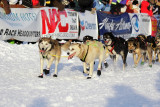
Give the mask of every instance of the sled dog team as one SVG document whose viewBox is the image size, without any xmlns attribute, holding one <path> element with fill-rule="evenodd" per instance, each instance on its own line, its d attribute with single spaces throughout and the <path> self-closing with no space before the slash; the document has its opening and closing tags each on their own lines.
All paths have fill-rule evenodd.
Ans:
<svg viewBox="0 0 160 107">
<path fill-rule="evenodd" d="M 55 71 L 53 75 L 53 77 L 57 77 L 58 72 L 57 69 L 61 56 L 61 50 L 68 51 L 67 53 L 68 55 L 68 59 L 72 59 L 74 57 L 78 57 L 83 63 L 83 73 L 88 74 L 87 79 L 91 79 L 92 77 L 93 72 L 94 68 L 94 63 L 95 59 L 99 60 L 97 71 L 97 75 L 99 76 L 101 75 L 102 63 L 104 63 L 104 67 L 108 67 L 108 65 L 106 61 L 106 59 L 109 55 L 115 62 L 118 60 L 118 56 L 121 56 L 123 63 L 123 71 L 127 65 L 126 61 L 128 52 L 133 54 L 134 66 L 134 67 L 138 66 L 139 63 L 142 58 L 141 64 L 143 64 L 148 61 L 149 67 L 152 67 L 152 63 L 156 62 L 154 61 L 159 61 L 160 63 L 160 39 L 159 35 L 158 37 L 147 36 L 140 34 L 136 37 L 132 37 L 127 40 L 127 41 L 124 39 L 120 37 L 116 37 L 110 32 L 103 34 L 103 39 L 104 43 L 94 40 L 93 41 L 93 37 L 89 36 L 88 35 L 83 38 L 83 43 L 71 43 L 71 41 L 69 41 L 65 42 L 67 43 L 61 44 L 56 40 L 51 39 L 51 37 L 49 38 L 46 37 L 40 38 L 38 45 L 39 46 L 40 60 L 40 75 L 37 77 L 43 78 L 43 73 L 47 74 L 46 75 L 50 73 L 50 68 L 54 60 L 55 62 Z M 47 66 L 46 69 L 43 69 L 44 64 L 44 60 L 48 61 L 47 62 Z"/>
</svg>

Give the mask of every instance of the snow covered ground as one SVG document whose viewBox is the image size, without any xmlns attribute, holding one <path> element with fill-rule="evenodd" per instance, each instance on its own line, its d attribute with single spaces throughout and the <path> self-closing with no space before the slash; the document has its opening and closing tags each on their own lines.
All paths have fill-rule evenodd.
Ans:
<svg viewBox="0 0 160 107">
<path fill-rule="evenodd" d="M 160 107 L 160 63 L 156 62 L 151 69 L 146 62 L 145 66 L 140 65 L 136 68 L 133 68 L 133 59 L 131 54 L 128 55 L 127 61 L 128 65 L 125 71 L 122 71 L 122 62 L 120 57 L 116 65 L 109 57 L 108 59 L 109 67 L 102 70 L 102 74 L 99 78 L 96 74 L 96 68 L 98 62 L 96 62 L 94 71 L 93 78 L 89 80 L 86 79 L 86 75 L 81 72 L 83 71 L 82 62 L 77 58 L 68 61 L 68 59 L 62 56 L 58 69 L 58 78 L 53 78 L 54 66 L 53 64 L 51 70 L 51 75 L 40 78 L 36 77 L 40 74 L 40 62 L 38 50 L 38 44 L 25 44 L 19 45 L 6 43 L 0 40 L 0 103 L 0 107 L 83 107 L 145 107 Z M 67 53 L 63 53 L 64 56 Z"/>
</svg>

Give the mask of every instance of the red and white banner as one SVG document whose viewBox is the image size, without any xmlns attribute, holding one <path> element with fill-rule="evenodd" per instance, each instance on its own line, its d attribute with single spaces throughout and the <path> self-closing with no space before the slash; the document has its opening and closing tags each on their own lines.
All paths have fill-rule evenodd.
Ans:
<svg viewBox="0 0 160 107">
<path fill-rule="evenodd" d="M 83 37 L 87 35 L 92 36 L 94 40 L 95 39 L 98 39 L 98 27 L 97 20 L 97 16 L 96 12 L 93 14 L 92 15 L 90 11 L 85 11 L 85 13 L 79 13 L 81 12 L 78 13 L 80 21 L 80 26 L 81 30 L 80 31 L 80 35 L 79 40 L 83 40 Z"/>
<path fill-rule="evenodd" d="M 49 8 L 44 7 L 46 8 L 41 8 L 40 12 L 42 20 L 42 33 L 45 37 L 45 35 L 50 36 L 54 39 L 58 38 L 59 39 L 78 39 L 78 15 L 76 11 L 69 9 L 65 9 L 64 11 L 60 11 L 56 8 L 51 8 L 47 7 Z"/>
<path fill-rule="evenodd" d="M 157 31 L 158 22 L 157 19 L 153 16 L 151 18 L 152 30 L 152 34 L 151 34 L 154 38 L 157 34 L 158 29 Z"/>
<path fill-rule="evenodd" d="M 33 8 L 27 9 L 29 8 L 20 8 L 22 9 L 15 8 L 11 8 L 12 13 L 11 13 L 8 15 L 5 14 L 3 9 L 1 7 L 0 10 L 0 40 L 5 40 L 13 38 L 18 40 L 25 41 L 33 42 L 38 41 L 41 35 L 41 23 L 40 14 L 37 13 L 39 13 L 39 9 L 37 8 L 31 9 Z"/>
</svg>

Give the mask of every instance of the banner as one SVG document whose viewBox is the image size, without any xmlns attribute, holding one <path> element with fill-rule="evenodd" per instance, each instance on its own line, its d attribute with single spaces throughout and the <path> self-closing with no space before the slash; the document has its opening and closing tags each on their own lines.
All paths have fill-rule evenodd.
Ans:
<svg viewBox="0 0 160 107">
<path fill-rule="evenodd" d="M 151 16 L 151 24 L 152 28 L 151 26 L 152 30 L 152 34 L 150 34 L 154 37 L 156 37 L 157 31 L 157 27 L 158 23 L 156 22 L 158 22 L 156 18 L 153 16 Z"/>
<path fill-rule="evenodd" d="M 100 36 L 101 35 L 102 35 L 107 32 L 111 32 L 116 36 L 123 36 L 124 38 L 128 38 L 128 35 L 130 35 L 132 31 L 132 28 L 130 20 L 128 13 L 125 13 L 120 15 L 116 15 L 108 14 L 98 11 L 97 10 L 97 14 L 99 25 Z"/>
<path fill-rule="evenodd" d="M 3 9 L 1 7 L 0 9 L 0 22 L 1 26 L 0 27 L 0 40 L 5 40 L 13 38 L 19 40 L 23 41 L 32 42 L 38 41 L 41 35 L 41 21 L 39 12 L 39 8 L 33 8 L 35 9 L 29 8 L 20 8 L 22 9 L 16 8 L 11 8 L 12 13 L 11 13 L 8 15 L 5 14 Z"/>
<path fill-rule="evenodd" d="M 134 13 L 129 13 L 130 18 L 132 27 L 132 31 L 131 35 L 132 37 L 136 37 L 138 34 L 142 34 L 147 35 L 145 36 L 151 35 L 152 31 L 151 19 L 149 15 L 148 17 L 148 14 L 140 13 L 142 14 Z"/>
<path fill-rule="evenodd" d="M 160 35 L 160 15 L 154 15 L 154 16 L 157 20 L 157 35 Z"/>
<path fill-rule="evenodd" d="M 79 40 L 83 40 L 83 37 L 87 35 L 92 36 L 94 40 L 95 39 L 98 39 L 98 29 L 97 20 L 97 16 L 96 12 L 93 14 L 92 15 L 90 11 L 85 11 L 85 13 L 79 13 L 81 12 L 78 13 L 80 22 L 80 29 L 81 27 L 80 31 L 80 35 Z"/>
<path fill-rule="evenodd" d="M 65 9 L 64 11 L 60 11 L 56 8 L 52 8 L 46 7 L 45 8 L 41 8 L 40 12 L 42 20 L 41 22 L 42 24 L 42 34 L 45 36 L 52 36 L 53 39 L 57 39 L 55 38 L 62 39 L 78 39 L 78 15 L 76 11 L 69 9 Z"/>
</svg>

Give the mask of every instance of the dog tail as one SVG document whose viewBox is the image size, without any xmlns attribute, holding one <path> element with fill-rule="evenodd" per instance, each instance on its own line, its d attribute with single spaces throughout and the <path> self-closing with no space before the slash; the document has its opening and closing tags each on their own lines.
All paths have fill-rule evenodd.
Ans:
<svg viewBox="0 0 160 107">
<path fill-rule="evenodd" d="M 70 45 L 71 45 L 72 40 L 70 40 L 66 42 L 61 46 L 61 48 L 63 51 L 67 51 L 68 50 Z"/>
</svg>

